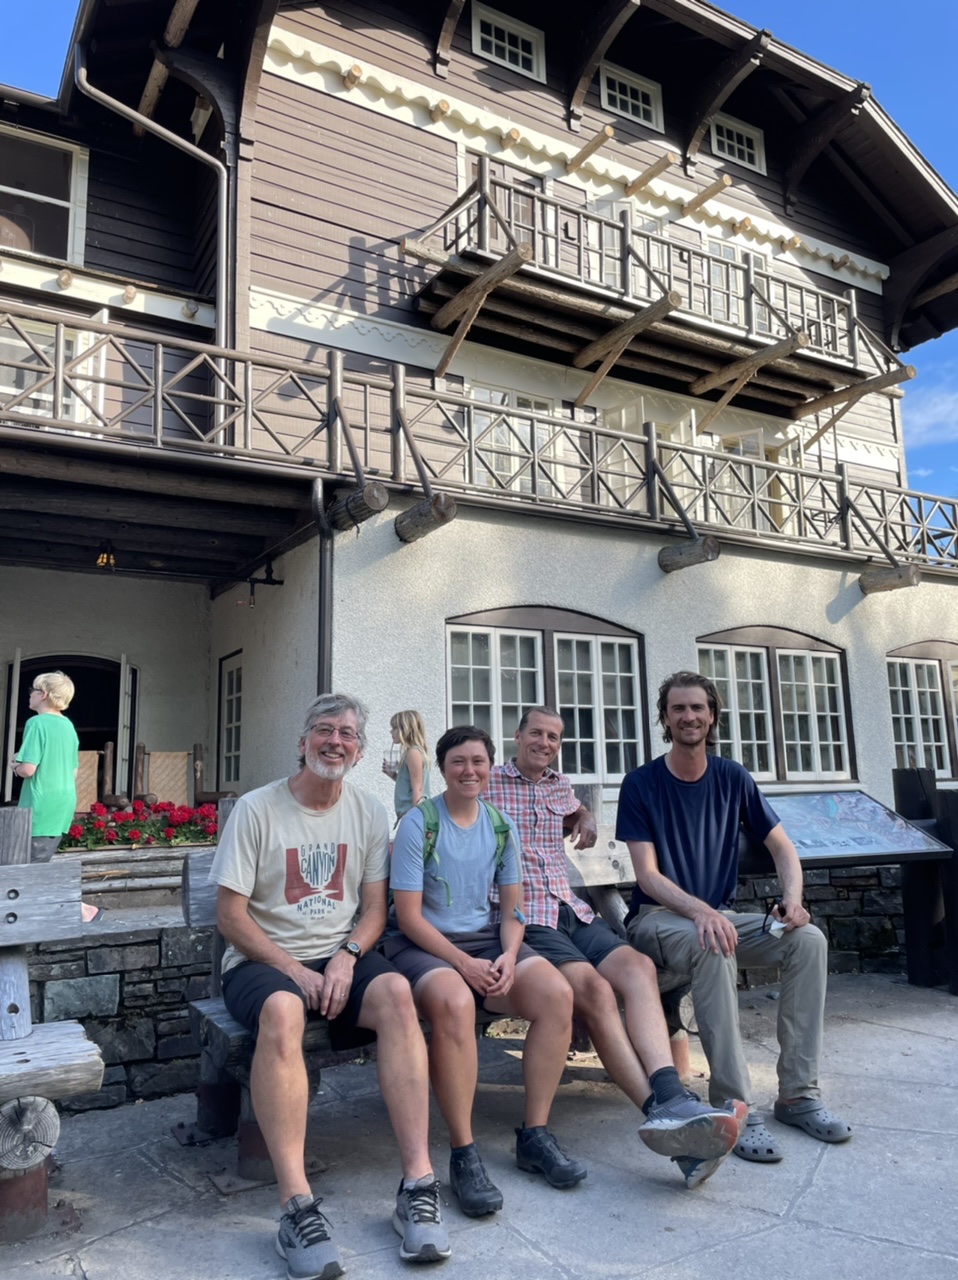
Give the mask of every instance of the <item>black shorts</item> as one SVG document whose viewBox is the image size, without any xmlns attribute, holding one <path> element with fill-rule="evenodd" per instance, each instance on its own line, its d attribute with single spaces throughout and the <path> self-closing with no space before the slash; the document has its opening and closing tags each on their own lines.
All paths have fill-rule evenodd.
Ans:
<svg viewBox="0 0 958 1280">
<path fill-rule="evenodd" d="M 385 936 L 383 943 L 384 951 L 394 965 L 407 979 L 414 989 L 419 980 L 428 973 L 437 969 L 455 970 L 449 962 L 416 946 L 402 933 Z M 481 930 L 472 932 L 457 932 L 446 934 L 446 938 L 470 957 L 495 961 L 503 952 L 498 925 L 491 925 Z M 536 953 L 524 943 L 520 945 L 517 957 L 517 964 L 534 957 Z M 478 1009 L 484 1007 L 484 996 L 470 987 Z"/>
<path fill-rule="evenodd" d="M 630 945 L 597 915 L 589 924 L 582 922 L 568 903 L 560 903 L 556 928 L 529 924 L 525 930 L 525 941 L 538 953 L 557 967 L 572 962 L 586 962 L 597 968 L 616 948 Z"/>
<path fill-rule="evenodd" d="M 305 996 L 293 980 L 271 965 L 245 960 L 222 976 L 222 998 L 230 1014 L 250 1031 L 255 1042 L 262 1008 L 268 998 L 277 991 L 287 991 L 299 996 L 306 1006 Z M 376 950 L 364 954 L 355 964 L 350 994 L 341 1013 L 329 1022 L 331 1046 L 338 1050 L 355 1048 L 374 1041 L 375 1032 L 357 1025 L 365 992 L 371 982 L 381 975 L 396 973 L 396 969 Z M 332 957 L 303 962 L 306 968 L 322 973 Z M 306 1009 L 306 1017 L 315 1019 L 322 1016 L 318 1011 Z"/>
</svg>

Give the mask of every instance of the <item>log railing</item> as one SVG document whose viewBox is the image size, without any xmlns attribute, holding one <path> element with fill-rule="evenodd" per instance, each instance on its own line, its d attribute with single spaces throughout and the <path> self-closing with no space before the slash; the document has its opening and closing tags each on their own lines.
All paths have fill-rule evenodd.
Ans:
<svg viewBox="0 0 958 1280">
<path fill-rule="evenodd" d="M 0 305 L 0 443 L 63 444 L 67 438 L 166 451 L 185 457 L 199 453 L 217 457 L 228 470 L 231 459 L 249 459 L 308 474 L 348 479 L 357 463 L 368 478 L 405 489 L 421 490 L 424 473 L 438 490 L 487 506 L 526 507 L 593 520 L 678 530 L 684 524 L 668 490 L 698 527 L 727 538 L 828 554 L 891 556 L 949 576 L 958 570 L 958 500 L 851 480 L 842 472 L 796 467 L 613 429 L 583 412 L 552 414 L 433 389 L 400 366 L 378 375 L 342 370 L 339 352 L 321 362 L 301 363 L 227 350 L 10 303 Z M 343 418 L 349 421 L 354 449 L 343 438 Z M 425 471 L 419 474 L 410 440 Z"/>
</svg>

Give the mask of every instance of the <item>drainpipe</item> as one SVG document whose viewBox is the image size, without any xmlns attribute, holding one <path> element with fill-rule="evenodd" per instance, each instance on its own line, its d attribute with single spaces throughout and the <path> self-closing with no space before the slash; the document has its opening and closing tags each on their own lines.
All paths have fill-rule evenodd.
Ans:
<svg viewBox="0 0 958 1280">
<path fill-rule="evenodd" d="M 318 639 L 317 662 L 317 693 L 332 692 L 332 640 L 333 580 L 333 550 L 334 532 L 326 513 L 324 505 L 322 480 L 317 477 L 313 481 L 311 497 L 312 514 L 319 536 L 318 581 Z"/>
<path fill-rule="evenodd" d="M 85 49 L 79 43 L 75 50 L 75 82 L 80 91 L 101 105 L 213 169 L 217 176 L 217 227 L 215 344 L 221 348 L 229 347 L 227 322 L 228 274 L 228 172 L 224 164 L 198 147 L 91 85 L 87 78 Z"/>
</svg>

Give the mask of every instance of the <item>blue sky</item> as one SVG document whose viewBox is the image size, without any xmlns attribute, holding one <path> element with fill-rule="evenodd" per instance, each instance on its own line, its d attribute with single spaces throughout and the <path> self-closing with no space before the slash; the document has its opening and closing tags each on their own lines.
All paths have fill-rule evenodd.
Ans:
<svg viewBox="0 0 958 1280">
<path fill-rule="evenodd" d="M 953 97 L 958 30 L 958 0 L 911 0 L 907 7 L 890 0 L 733 0 L 723 7 L 754 26 L 767 28 L 778 38 L 850 76 L 869 82 L 879 103 L 914 142 L 946 182 L 958 190 L 958 138 Z M 910 481 L 914 488 L 949 495 L 958 494 L 958 333 L 952 333 L 918 348 L 906 357 L 919 371 L 904 401 L 904 425 Z M 0 82 L 51 95 L 57 91 L 77 5 L 76 0 L 6 0 L 0 54 Z"/>
</svg>

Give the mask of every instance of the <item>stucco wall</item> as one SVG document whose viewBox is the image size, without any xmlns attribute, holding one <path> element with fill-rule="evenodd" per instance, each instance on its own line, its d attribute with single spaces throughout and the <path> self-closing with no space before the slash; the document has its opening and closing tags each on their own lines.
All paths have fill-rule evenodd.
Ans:
<svg viewBox="0 0 958 1280">
<path fill-rule="evenodd" d="M 23 660 L 48 654 L 79 654 L 119 661 L 123 653 L 139 673 L 136 738 L 156 750 L 182 750 L 206 739 L 208 720 L 209 642 L 209 602 L 204 585 L 132 579 L 108 574 L 76 574 L 30 569 L 0 568 L 0 676 L 6 701 L 9 666 L 19 646 Z"/>
</svg>

